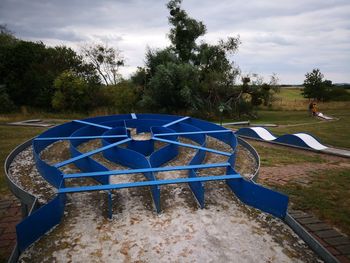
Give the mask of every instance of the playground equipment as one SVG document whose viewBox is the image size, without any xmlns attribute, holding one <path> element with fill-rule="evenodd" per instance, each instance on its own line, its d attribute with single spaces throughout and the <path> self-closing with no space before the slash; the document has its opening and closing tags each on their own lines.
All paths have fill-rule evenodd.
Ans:
<svg viewBox="0 0 350 263">
<path fill-rule="evenodd" d="M 161 212 L 160 200 L 161 196 L 160 186 L 170 184 L 187 183 L 200 207 L 204 207 L 205 182 L 221 180 L 226 182 L 228 186 L 242 202 L 262 210 L 280 218 L 285 218 L 288 204 L 288 197 L 275 191 L 270 190 L 244 178 L 235 171 L 235 164 L 237 139 L 232 131 L 212 123 L 189 117 L 153 114 L 125 114 L 99 117 L 73 121 L 51 128 L 32 140 L 33 152 L 37 168 L 44 179 L 57 189 L 54 198 L 33 212 L 16 226 L 17 233 L 18 251 L 21 252 L 61 221 L 65 207 L 66 194 L 93 191 L 103 191 L 107 193 L 109 217 L 112 217 L 112 190 L 139 187 L 149 187 L 153 200 L 156 212 Z M 49 164 L 41 158 L 42 152 L 54 143 L 67 139 L 70 143 L 70 159 L 54 164 Z M 177 157 L 180 147 L 192 148 L 197 151 L 189 163 L 178 166 L 163 166 L 168 162 Z M 139 173 L 144 175 L 145 180 L 141 181 L 114 184 L 110 184 L 110 177 L 117 175 Z M 104 158 L 110 161 L 131 168 L 124 170 L 110 170 L 102 164 L 90 157 L 98 153 L 102 153 Z M 187 170 L 187 178 L 157 179 L 157 172 Z M 214 138 L 230 146 L 230 152 L 206 147 L 206 141 L 207 136 Z M 82 154 L 78 149 L 79 145 L 97 139 L 101 141 L 103 146 Z M 224 162 L 212 163 L 203 163 L 207 152 L 223 156 L 228 159 Z M 84 185 L 82 180 L 70 187 L 70 180 L 75 179 L 92 178 L 97 182 L 93 185 Z M 64 173 L 61 168 L 69 164 L 73 164 L 80 169 L 81 173 Z M 220 175 L 211 175 L 210 169 L 223 166 L 227 171 Z M 144 133 L 149 133 L 150 137 L 140 141 L 136 136 Z M 180 142 L 179 137 L 187 138 L 196 144 Z M 161 142 L 163 147 L 155 148 L 155 142 Z M 196 172 L 199 170 L 205 171 L 205 176 Z M 136 135 L 132 134 L 131 130 L 136 130 Z"/>
<path fill-rule="evenodd" d="M 324 120 L 332 120 L 335 119 L 331 117 L 323 114 L 324 113 L 318 112 L 316 113 L 316 117 L 317 117 Z"/>
<path fill-rule="evenodd" d="M 315 150 L 320 151 L 328 149 L 328 147 L 320 143 L 316 138 L 309 134 L 305 133 L 286 134 L 279 137 L 274 136 L 271 132 L 264 128 L 260 127 L 251 127 L 247 128 L 242 128 L 238 130 L 235 134 L 244 137 L 257 139 L 265 141 L 283 144 L 289 145 L 294 147 L 298 147 L 311 149 Z"/>
</svg>

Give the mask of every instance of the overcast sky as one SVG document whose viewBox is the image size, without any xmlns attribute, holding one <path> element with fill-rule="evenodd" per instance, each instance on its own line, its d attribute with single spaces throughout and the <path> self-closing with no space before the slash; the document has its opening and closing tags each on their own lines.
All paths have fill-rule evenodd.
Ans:
<svg viewBox="0 0 350 263">
<path fill-rule="evenodd" d="M 325 77 L 335 82 L 350 82 L 350 0 L 224 0 L 220 1 L 198 0 L 183 0 L 183 6 L 190 16 L 202 21 L 207 27 L 207 33 L 203 39 L 214 44 L 221 38 L 240 35 L 242 43 L 237 54 L 232 58 L 244 74 L 259 73 L 267 78 L 273 72 L 277 73 L 282 83 L 302 83 L 305 73 L 317 67 L 324 73 Z M 166 1 L 126 0 L 63 0 L 59 1 L 37 0 L 0 0 L 0 24 L 4 24 L 20 38 L 36 41 L 40 40 L 49 45 L 65 44 L 77 50 L 80 44 L 87 42 L 103 42 L 121 49 L 127 65 L 122 72 L 126 77 L 138 67 L 143 65 L 146 47 L 159 48 L 170 45 L 166 35 L 169 30 Z"/>
</svg>

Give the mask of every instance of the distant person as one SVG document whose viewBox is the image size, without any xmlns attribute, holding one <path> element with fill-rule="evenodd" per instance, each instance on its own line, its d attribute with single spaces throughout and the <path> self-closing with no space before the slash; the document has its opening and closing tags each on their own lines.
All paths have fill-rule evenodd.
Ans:
<svg viewBox="0 0 350 263">
<path fill-rule="evenodd" d="M 313 107 L 313 102 L 310 102 L 309 105 L 308 109 L 310 117 L 311 116 L 313 115 L 312 111 Z"/>
<path fill-rule="evenodd" d="M 314 101 L 312 104 L 312 116 L 317 116 L 317 109 L 316 104 Z"/>
</svg>

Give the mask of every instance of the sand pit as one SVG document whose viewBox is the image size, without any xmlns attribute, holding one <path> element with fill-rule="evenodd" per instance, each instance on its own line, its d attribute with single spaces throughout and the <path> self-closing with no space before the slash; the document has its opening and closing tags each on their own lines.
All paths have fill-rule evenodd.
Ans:
<svg viewBox="0 0 350 263">
<path fill-rule="evenodd" d="M 319 262 L 317 257 L 292 230 L 280 220 L 243 204 L 233 195 L 224 182 L 211 182 L 205 184 L 206 192 L 206 208 L 200 209 L 187 184 L 161 186 L 162 213 L 157 214 L 153 205 L 150 192 L 147 188 L 133 188 L 113 191 L 113 219 L 107 219 L 107 194 L 103 192 L 77 193 L 68 195 L 64 218 L 60 224 L 25 251 L 20 258 L 20 262 Z M 21 177 L 30 176 L 35 182 L 38 175 L 35 171 L 31 149 L 27 148 L 25 155 L 16 158 L 11 167 L 12 177 L 17 177 L 21 170 Z M 246 160 L 249 155 L 244 148 L 239 148 L 237 160 L 237 170 L 248 177 L 254 170 L 255 163 Z M 66 154 L 67 143 L 57 143 L 45 152 L 45 159 L 56 158 L 58 153 Z M 186 150 L 180 150 L 179 156 L 166 165 L 177 165 L 190 159 L 194 152 Z M 121 182 L 140 180 L 140 175 L 124 176 L 111 177 L 112 182 Z M 24 186 L 37 195 L 48 189 L 35 183 Z M 158 173 L 157 178 L 173 178 L 185 176 L 180 172 Z M 99 146 L 98 142 L 93 141 L 80 146 L 82 152 L 90 150 Z M 212 139 L 207 144 L 223 150 L 225 145 Z M 104 160 L 104 165 L 118 170 L 126 168 Z M 205 162 L 219 161 L 216 154 L 208 154 Z M 94 157 L 102 162 L 103 155 L 95 155 Z M 27 169 L 21 169 L 24 163 Z M 213 170 L 213 174 L 221 172 Z"/>
</svg>

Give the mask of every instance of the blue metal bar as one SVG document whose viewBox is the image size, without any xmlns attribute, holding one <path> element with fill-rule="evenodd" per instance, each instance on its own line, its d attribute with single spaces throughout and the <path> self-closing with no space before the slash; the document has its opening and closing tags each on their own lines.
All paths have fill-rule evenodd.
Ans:
<svg viewBox="0 0 350 263">
<path fill-rule="evenodd" d="M 185 135 L 198 134 L 202 134 L 219 133 L 227 133 L 231 132 L 232 134 L 232 131 L 230 130 L 213 130 L 211 131 L 204 131 L 188 132 L 180 132 L 170 133 L 166 133 L 154 134 L 154 136 L 163 136 L 180 135 Z"/>
<path fill-rule="evenodd" d="M 76 157 L 71 158 L 62 162 L 55 164 L 54 167 L 59 168 L 66 165 L 81 159 L 87 157 L 105 150 L 111 148 L 129 141 L 133 139 L 128 138 L 121 141 L 116 142 L 106 146 L 96 149 L 80 155 Z"/>
<path fill-rule="evenodd" d="M 163 127 L 168 127 L 172 125 L 180 122 L 190 118 L 191 117 L 186 116 L 188 117 L 184 117 L 174 121 L 167 124 L 163 125 Z"/>
<path fill-rule="evenodd" d="M 112 138 L 124 138 L 128 136 L 126 135 L 104 135 L 100 136 L 82 136 L 64 137 L 48 137 L 44 138 L 44 137 L 40 138 L 36 138 L 33 140 L 38 141 L 57 140 L 71 140 L 88 139 L 95 139 Z"/>
<path fill-rule="evenodd" d="M 162 180 L 150 181 L 135 182 L 127 183 L 116 184 L 102 185 L 76 187 L 60 188 L 57 193 L 66 193 L 81 192 L 92 191 L 107 190 L 127 188 L 140 187 L 162 185 L 183 183 L 198 182 L 214 181 L 221 180 L 238 179 L 243 178 L 238 174 L 232 174 L 230 175 L 226 175 L 210 176 L 200 177 L 182 178 Z"/>
<path fill-rule="evenodd" d="M 110 129 L 108 130 L 112 129 L 112 127 L 98 124 L 90 122 L 79 120 L 73 120 L 73 122 L 75 122 L 85 124 L 92 126 L 98 127 L 106 129 Z"/>
<path fill-rule="evenodd" d="M 163 142 L 174 144 L 185 147 L 192 148 L 200 150 L 204 150 L 205 151 L 214 153 L 226 156 L 231 156 L 231 153 L 220 151 L 209 148 L 199 146 L 188 144 L 182 143 L 175 141 L 163 139 L 162 138 L 152 137 L 152 139 Z"/>
<path fill-rule="evenodd" d="M 176 166 L 171 166 L 159 167 L 149 168 L 137 169 L 119 170 L 115 170 L 96 172 L 81 173 L 67 174 L 64 175 L 64 179 L 74 178 L 87 177 L 99 176 L 106 175 L 114 175 L 127 174 L 140 173 L 153 172 L 174 171 L 181 170 L 200 169 L 204 169 L 220 167 L 226 167 L 230 166 L 230 163 L 227 162 L 225 163 L 202 164 L 198 165 Z"/>
<path fill-rule="evenodd" d="M 133 119 L 137 119 L 137 117 L 135 113 L 131 113 L 132 120 Z"/>
</svg>

